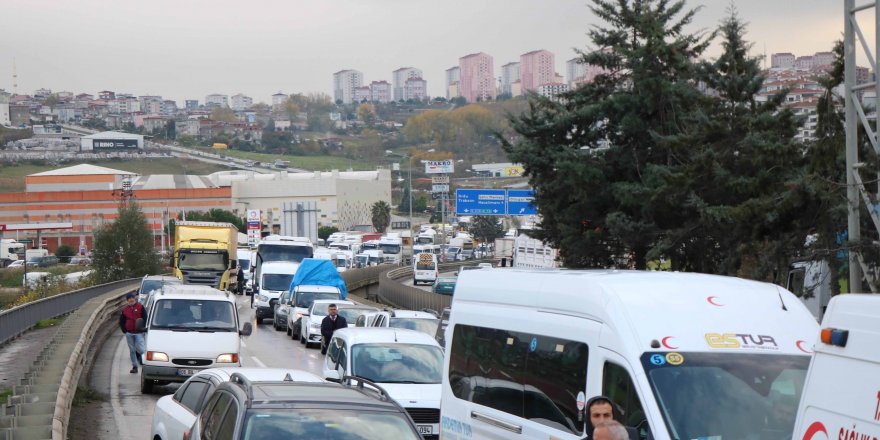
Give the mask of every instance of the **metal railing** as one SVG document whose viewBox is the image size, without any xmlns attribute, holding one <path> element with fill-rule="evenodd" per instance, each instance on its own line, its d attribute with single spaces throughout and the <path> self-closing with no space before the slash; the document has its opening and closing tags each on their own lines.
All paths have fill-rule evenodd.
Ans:
<svg viewBox="0 0 880 440">
<path fill-rule="evenodd" d="M 91 299 L 112 291 L 130 285 L 133 289 L 137 286 L 140 278 L 118 281 L 59 294 L 28 303 L 6 310 L 0 311 L 0 346 L 34 326 L 37 322 L 72 312 Z"/>
</svg>

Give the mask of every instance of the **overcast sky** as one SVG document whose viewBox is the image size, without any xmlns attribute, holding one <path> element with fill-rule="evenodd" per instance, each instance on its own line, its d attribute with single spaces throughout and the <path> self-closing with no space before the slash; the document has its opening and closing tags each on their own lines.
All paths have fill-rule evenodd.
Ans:
<svg viewBox="0 0 880 440">
<path fill-rule="evenodd" d="M 125 0 L 0 0 L 3 22 L 0 28 L 0 88 L 12 91 L 12 58 L 16 58 L 19 93 L 31 93 L 38 88 L 94 93 L 104 89 L 137 94 L 159 94 L 174 100 L 203 99 L 207 93 L 245 93 L 258 101 L 269 102 L 272 93 L 315 92 L 332 93 L 332 73 L 350 67 L 364 72 L 366 82 L 391 79 L 391 71 L 403 66 L 422 68 L 431 96 L 445 95 L 444 70 L 457 64 L 460 56 L 483 50 L 494 57 L 496 76 L 500 76 L 500 66 L 533 49 L 548 49 L 556 54 L 557 71 L 565 76 L 565 61 L 574 56 L 573 48 L 588 48 L 586 29 L 599 22 L 588 9 L 586 0 L 153 0 L 136 2 Z M 829 49 L 843 33 L 842 0 L 738 0 L 733 2 L 749 25 L 749 36 L 756 53 L 790 52 L 801 55 Z M 731 3 L 721 0 L 703 0 L 689 5 L 704 5 L 696 20 L 695 29 L 715 27 Z M 708 55 L 718 54 L 717 44 Z"/>
</svg>

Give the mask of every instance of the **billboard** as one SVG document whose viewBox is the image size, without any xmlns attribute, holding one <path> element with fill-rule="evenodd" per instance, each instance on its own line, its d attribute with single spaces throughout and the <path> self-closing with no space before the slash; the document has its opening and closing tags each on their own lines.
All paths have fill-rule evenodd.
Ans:
<svg viewBox="0 0 880 440">
<path fill-rule="evenodd" d="M 250 247 L 254 247 L 259 244 L 261 237 L 261 231 L 262 227 L 260 210 L 256 209 L 248 209 L 246 218 L 247 222 L 247 228 L 248 244 Z"/>
<path fill-rule="evenodd" d="M 138 139 L 92 139 L 92 145 L 94 149 L 138 149 Z"/>
<path fill-rule="evenodd" d="M 504 177 L 519 177 L 523 176 L 524 170 L 523 166 L 519 165 L 514 166 L 505 167 L 502 175 Z"/>
<path fill-rule="evenodd" d="M 451 160 L 446 160 L 424 161 L 426 174 L 441 174 L 454 173 L 454 161 L 450 159 Z"/>
</svg>

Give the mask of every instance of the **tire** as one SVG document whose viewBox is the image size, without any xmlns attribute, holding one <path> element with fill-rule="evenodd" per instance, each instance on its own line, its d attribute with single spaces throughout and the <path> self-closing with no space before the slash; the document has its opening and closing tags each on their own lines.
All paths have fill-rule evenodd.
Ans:
<svg viewBox="0 0 880 440">
<path fill-rule="evenodd" d="M 263 321 L 263 318 L 257 317 L 256 320 L 257 325 L 261 325 Z"/>
<path fill-rule="evenodd" d="M 417 279 L 413 278 L 413 285 L 416 286 L 419 284 L 416 280 Z"/>
<path fill-rule="evenodd" d="M 274 318 L 273 321 L 272 326 L 275 331 L 279 331 L 279 329 L 276 323 L 276 321 Z"/>
<path fill-rule="evenodd" d="M 301 334 L 300 327 L 301 326 L 294 322 L 293 329 L 291 330 L 293 339 L 296 339 L 301 338 Z"/>
<path fill-rule="evenodd" d="M 279 325 L 275 325 L 276 320 L 273 319 L 273 325 L 276 331 L 280 331 L 279 332 L 284 330 L 284 328 Z"/>
<path fill-rule="evenodd" d="M 140 381 L 141 393 L 144 394 L 152 394 L 153 392 L 153 381 L 151 380 L 146 380 L 142 372 L 140 376 Z"/>
<path fill-rule="evenodd" d="M 309 344 L 308 344 L 307 340 L 304 335 L 301 335 L 300 338 L 300 343 L 306 346 L 307 349 Z"/>
<path fill-rule="evenodd" d="M 289 325 L 288 324 L 286 331 L 287 335 L 290 336 L 292 335 L 292 332 Z"/>
</svg>

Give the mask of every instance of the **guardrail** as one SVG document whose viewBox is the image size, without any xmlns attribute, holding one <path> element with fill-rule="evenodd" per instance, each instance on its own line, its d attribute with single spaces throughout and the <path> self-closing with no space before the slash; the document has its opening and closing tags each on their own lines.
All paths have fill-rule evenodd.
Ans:
<svg viewBox="0 0 880 440">
<path fill-rule="evenodd" d="M 85 366 L 89 347 L 97 331 L 122 304 L 124 295 L 137 286 L 137 279 L 106 284 L 65 294 L 58 297 L 74 294 L 74 298 L 87 299 L 68 311 L 74 311 L 62 324 L 50 342 L 42 351 L 33 365 L 12 387 L 12 394 L 4 406 L 0 406 L 0 438 L 11 439 L 45 439 L 66 440 L 71 407 L 80 377 Z M 35 316 L 37 309 L 47 313 L 53 306 L 43 304 L 32 311 Z"/>
<path fill-rule="evenodd" d="M 412 276 L 413 272 L 412 267 L 402 267 L 384 271 L 379 276 L 379 297 L 381 301 L 402 309 L 419 310 L 426 308 L 440 312 L 445 308 L 451 306 L 452 296 L 433 293 L 411 286 L 401 284 L 400 280 Z M 440 271 L 452 269 L 484 262 L 490 262 L 490 260 L 473 260 L 460 262 L 444 263 L 439 265 Z"/>
<path fill-rule="evenodd" d="M 134 283 L 139 279 L 129 279 L 77 290 L 45 298 L 18 306 L 8 310 L 0 311 L 0 346 L 34 326 L 37 322 L 72 312 L 91 299 L 116 289 L 128 283 Z"/>
</svg>

